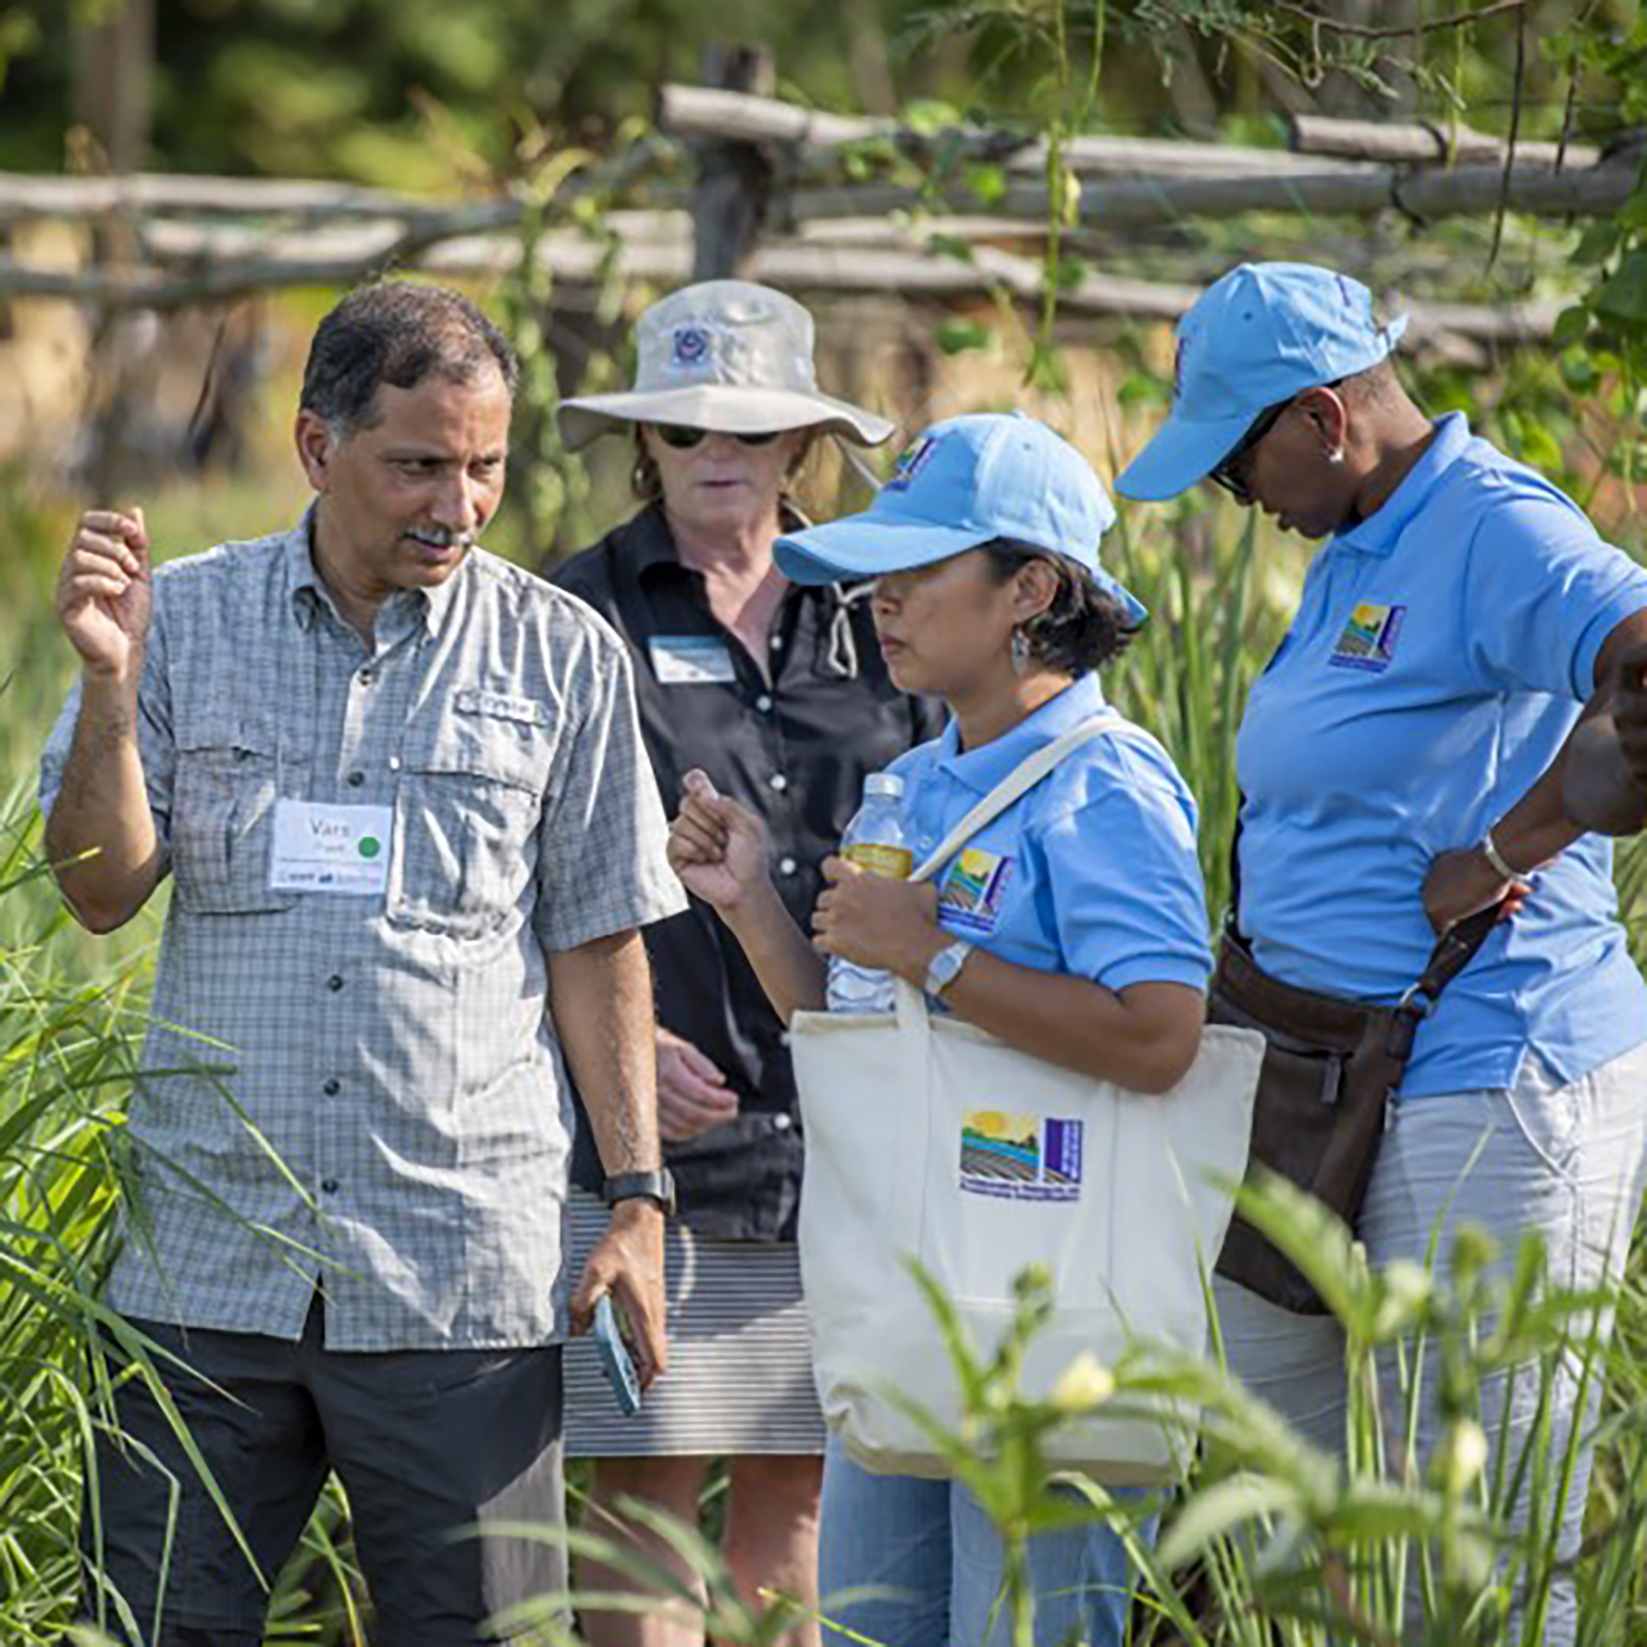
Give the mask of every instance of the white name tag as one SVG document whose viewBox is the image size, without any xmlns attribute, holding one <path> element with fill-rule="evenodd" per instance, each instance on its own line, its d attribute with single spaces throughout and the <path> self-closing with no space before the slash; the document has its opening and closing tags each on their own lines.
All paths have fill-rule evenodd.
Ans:
<svg viewBox="0 0 1647 1647">
<path fill-rule="evenodd" d="M 731 683 L 736 679 L 735 667 L 727 643 L 715 636 L 661 636 L 650 638 L 649 649 L 652 666 L 659 682 L 666 685 Z"/>
<path fill-rule="evenodd" d="M 387 889 L 393 825 L 393 808 L 375 805 L 334 805 L 282 799 L 276 802 L 270 888 L 277 891 L 307 891 L 351 895 L 382 895 Z"/>
<path fill-rule="evenodd" d="M 548 724 L 550 716 L 547 706 L 534 700 L 507 696 L 482 689 L 462 689 L 454 694 L 453 703 L 455 708 L 461 712 L 511 720 L 531 725 Z"/>
</svg>

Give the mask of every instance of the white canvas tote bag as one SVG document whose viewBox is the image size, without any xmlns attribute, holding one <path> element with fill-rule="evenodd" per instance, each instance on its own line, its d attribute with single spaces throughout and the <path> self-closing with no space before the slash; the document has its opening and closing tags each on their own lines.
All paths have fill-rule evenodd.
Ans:
<svg viewBox="0 0 1647 1647">
<path fill-rule="evenodd" d="M 798 1239 L 819 1394 L 826 1418 L 855 1462 L 875 1471 L 937 1476 L 945 1469 L 920 1427 L 888 1394 L 896 1389 L 954 1431 L 962 1417 L 959 1386 L 934 1318 L 909 1269 L 916 1258 L 953 1300 L 979 1352 L 992 1352 L 1012 1317 L 1012 1280 L 1028 1263 L 1044 1263 L 1053 1276 L 1058 1311 L 1031 1348 L 1023 1380 L 1025 1394 L 1042 1397 L 1083 1350 L 1111 1363 L 1134 1336 L 1200 1353 L 1208 1337 L 1203 1274 L 1211 1272 L 1231 1214 L 1233 1186 L 1244 1174 L 1263 1040 L 1255 1031 L 1208 1027 L 1191 1072 L 1164 1096 L 1139 1095 L 1046 1063 L 958 1020 L 929 1013 L 923 993 L 899 982 L 896 1012 L 860 1015 L 800 1013 L 789 1026 L 807 1143 Z M 1059 1465 L 1085 1467 L 1113 1486 L 1164 1480 L 1176 1469 L 1175 1451 L 1158 1414 L 1099 1409 L 1053 1433 L 1048 1451 Z M 926 879 L 979 830 L 1084 743 L 1122 723 L 1112 714 L 1088 722 L 1027 759 L 961 821 L 914 875 Z"/>
</svg>

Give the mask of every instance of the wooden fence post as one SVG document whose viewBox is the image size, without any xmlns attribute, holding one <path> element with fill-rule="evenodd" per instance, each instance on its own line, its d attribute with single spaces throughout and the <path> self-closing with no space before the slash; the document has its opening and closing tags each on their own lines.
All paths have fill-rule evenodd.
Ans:
<svg viewBox="0 0 1647 1647">
<path fill-rule="evenodd" d="M 766 151 L 751 142 L 711 140 L 699 149 L 699 174 L 692 207 L 694 239 L 693 281 L 735 277 L 750 259 L 765 219 L 773 182 L 773 165 Z M 705 54 L 703 80 L 705 84 L 771 97 L 776 85 L 775 60 L 769 47 L 712 45 Z"/>
</svg>

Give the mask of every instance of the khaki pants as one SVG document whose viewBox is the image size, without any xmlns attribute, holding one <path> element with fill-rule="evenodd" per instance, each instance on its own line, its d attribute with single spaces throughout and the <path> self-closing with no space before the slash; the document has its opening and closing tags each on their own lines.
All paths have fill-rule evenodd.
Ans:
<svg viewBox="0 0 1647 1647">
<path fill-rule="evenodd" d="M 1499 1274 L 1511 1271 L 1523 1232 L 1539 1233 L 1546 1245 L 1550 1282 L 1555 1287 L 1588 1288 L 1621 1271 L 1642 1190 L 1647 1121 L 1647 1047 L 1645 1043 L 1575 1083 L 1564 1084 L 1532 1053 L 1513 1087 L 1416 1098 L 1399 1105 L 1376 1164 L 1359 1232 L 1375 1266 L 1399 1258 L 1425 1264 L 1434 1238 L 1437 1268 L 1444 1274 L 1456 1229 L 1463 1224 L 1480 1225 L 1497 1239 Z M 1333 1318 L 1292 1315 L 1221 1279 L 1214 1288 L 1230 1369 L 1318 1446 L 1340 1452 L 1345 1442 L 1346 1404 L 1343 1336 Z M 1535 1424 L 1539 1378 L 1534 1367 L 1518 1378 L 1499 1375 L 1481 1390 L 1483 1426 L 1492 1447 L 1498 1447 L 1509 1402 L 1507 1440 L 1515 1459 Z M 1569 1368 L 1552 1389 L 1552 1457 L 1562 1458 L 1575 1421 L 1590 1429 L 1600 1388 L 1592 1382 L 1584 1414 L 1577 1413 L 1578 1383 Z M 1560 1554 L 1576 1555 L 1589 1480 L 1591 1448 L 1584 1445 L 1566 1502 L 1550 1509 L 1561 1517 Z M 1552 1593 L 1544 1642 L 1550 1647 L 1573 1642 L 1576 1624 L 1572 1582 L 1558 1579 Z M 1394 1356 L 1379 1366 L 1386 1434 L 1402 1435 L 1404 1404 Z M 1430 1399 L 1420 1409 L 1416 1439 L 1421 1461 L 1439 1440 L 1440 1422 Z"/>
</svg>

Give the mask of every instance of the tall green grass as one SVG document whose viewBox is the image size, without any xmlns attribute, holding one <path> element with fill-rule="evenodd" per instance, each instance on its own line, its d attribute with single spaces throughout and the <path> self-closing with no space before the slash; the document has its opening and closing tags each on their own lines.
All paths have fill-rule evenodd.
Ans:
<svg viewBox="0 0 1647 1647">
<path fill-rule="evenodd" d="M 121 1107 L 135 1063 L 134 965 L 120 966 L 97 978 L 70 978 L 53 958 L 53 921 L 30 895 L 39 876 L 30 829 L 14 810 L 0 849 L 0 904 L 10 917 L 0 952 L 0 1639 L 20 1647 L 53 1640 L 78 1583 L 73 1538 L 86 1440 L 107 1412 L 108 1366 L 96 1348 L 97 1290 L 109 1249 Z M 20 902 L 31 905 L 32 916 L 11 915 Z"/>
</svg>

